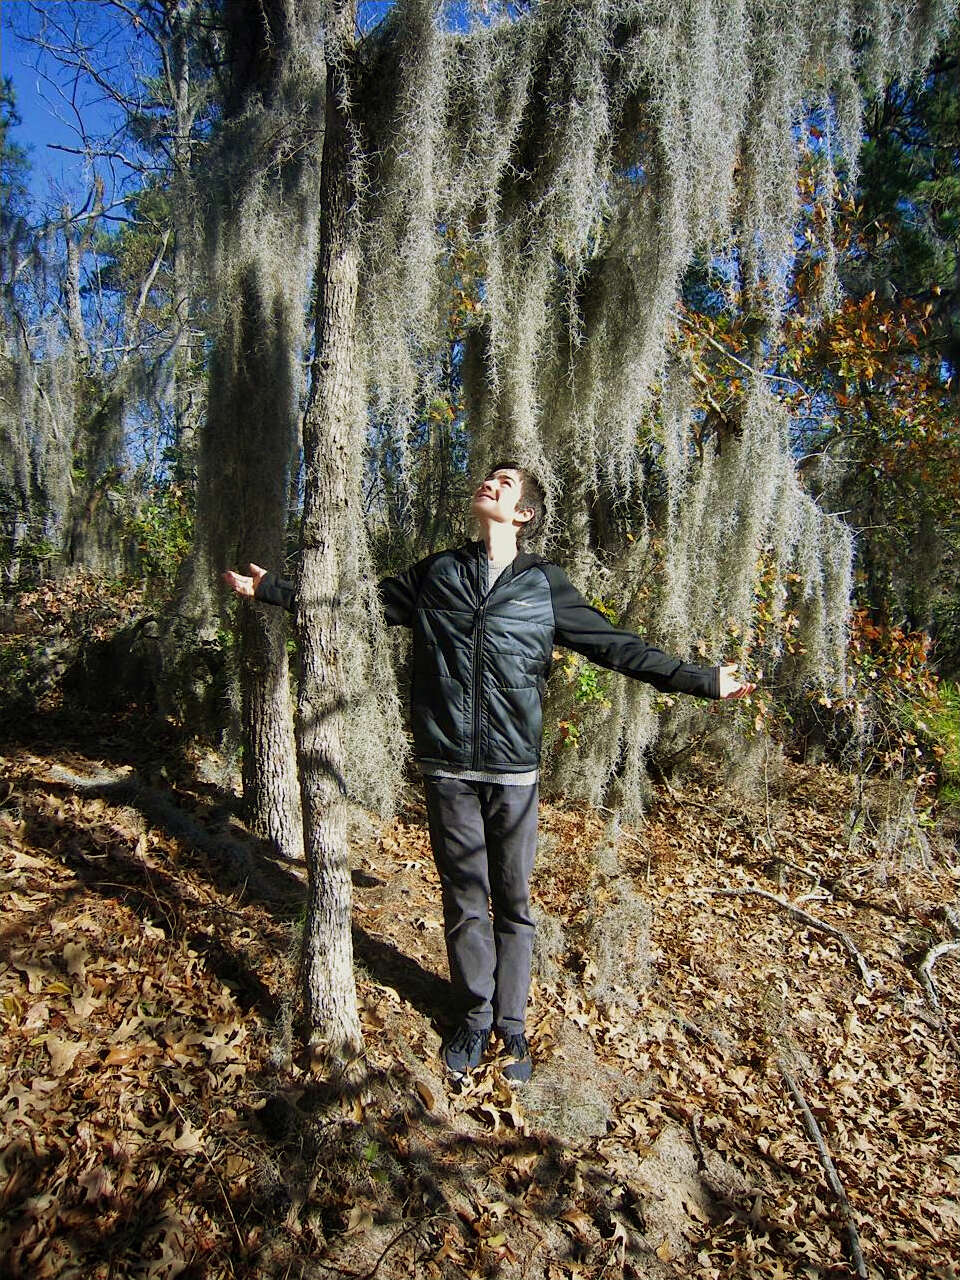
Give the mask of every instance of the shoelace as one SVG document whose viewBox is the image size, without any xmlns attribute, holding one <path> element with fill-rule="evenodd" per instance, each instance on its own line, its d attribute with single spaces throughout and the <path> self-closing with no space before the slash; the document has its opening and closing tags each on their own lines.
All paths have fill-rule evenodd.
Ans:
<svg viewBox="0 0 960 1280">
<path fill-rule="evenodd" d="M 464 1051 L 468 1054 L 472 1053 L 475 1048 L 489 1036 L 489 1032 L 467 1027 L 461 1027 L 455 1033 L 450 1042 L 450 1049 L 456 1051 Z"/>
<path fill-rule="evenodd" d="M 507 1055 L 520 1060 L 527 1058 L 529 1051 L 525 1035 L 521 1033 L 508 1036 L 504 1043 L 504 1050 Z"/>
</svg>

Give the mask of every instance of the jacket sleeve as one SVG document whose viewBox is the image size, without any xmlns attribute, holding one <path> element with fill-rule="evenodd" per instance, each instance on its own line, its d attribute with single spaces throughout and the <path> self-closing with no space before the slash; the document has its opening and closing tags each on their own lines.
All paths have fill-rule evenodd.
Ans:
<svg viewBox="0 0 960 1280">
<path fill-rule="evenodd" d="M 296 594 L 293 580 L 282 577 L 272 571 L 268 571 L 257 586 L 255 592 L 255 599 L 262 602 L 282 607 L 292 612 L 296 609 Z"/>
<path fill-rule="evenodd" d="M 388 625 L 411 625 L 418 595 L 429 564 L 437 557 L 431 556 L 396 575 L 382 579 L 378 584 L 378 592 Z M 281 577 L 270 570 L 256 588 L 255 597 L 258 601 L 283 607 L 292 612 L 296 607 L 296 590 L 293 580 Z"/>
<path fill-rule="evenodd" d="M 437 558 L 435 554 L 420 561 L 398 574 L 381 579 L 377 586 L 387 625 L 412 625 L 418 597 L 429 566 Z"/>
<path fill-rule="evenodd" d="M 719 668 L 699 666 L 684 662 L 648 645 L 634 633 L 614 627 L 604 615 L 589 605 L 558 566 L 546 563 L 542 567 L 550 586 L 558 643 L 574 650 L 598 665 L 648 683 L 661 692 L 680 692 L 713 699 L 719 698 Z"/>
</svg>

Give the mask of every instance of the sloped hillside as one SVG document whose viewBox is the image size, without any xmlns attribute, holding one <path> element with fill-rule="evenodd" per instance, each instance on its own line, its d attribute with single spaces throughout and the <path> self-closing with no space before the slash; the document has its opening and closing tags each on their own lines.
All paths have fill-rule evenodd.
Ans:
<svg viewBox="0 0 960 1280">
<path fill-rule="evenodd" d="M 346 1082 L 314 1074 L 297 1049 L 295 961 L 303 868 L 274 864 L 237 821 L 233 796 L 210 759 L 188 758 L 119 724 L 61 728 L 58 740 L 6 748 L 0 797 L 0 874 L 5 892 L 0 981 L 4 1131 L 0 1165 L 3 1274 L 23 1278 L 419 1276 L 638 1277 L 817 1276 L 960 1276 L 960 863 L 954 837 L 930 834 L 897 790 L 855 794 L 852 782 L 826 769 L 779 764 L 756 797 L 730 795 L 705 763 L 699 781 L 660 791 L 643 828 L 621 829 L 606 815 L 559 803 L 545 805 L 536 897 L 541 921 L 531 1022 L 537 1070 L 532 1084 L 511 1092 L 493 1062 L 464 1087 L 451 1086 L 438 1070 L 439 1022 L 447 995 L 437 886 L 418 800 L 386 826 L 357 812 L 352 838 L 357 968 L 367 1051 Z"/>
</svg>

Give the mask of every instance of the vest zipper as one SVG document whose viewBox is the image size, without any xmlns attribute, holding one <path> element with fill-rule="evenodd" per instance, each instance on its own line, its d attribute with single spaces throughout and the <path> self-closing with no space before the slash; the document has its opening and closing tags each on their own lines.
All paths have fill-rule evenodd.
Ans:
<svg viewBox="0 0 960 1280">
<path fill-rule="evenodd" d="M 486 603 L 489 592 L 484 590 L 484 566 L 482 561 L 483 545 L 479 544 L 477 552 L 477 594 L 479 603 L 477 615 L 477 621 L 474 632 L 473 679 L 473 741 L 472 766 L 475 770 L 480 768 L 481 699 L 483 656 L 483 645 Z"/>
<path fill-rule="evenodd" d="M 477 590 L 479 602 L 475 632 L 475 647 L 473 661 L 473 741 L 472 768 L 478 770 L 481 766 L 481 752 L 480 747 L 482 692 L 483 646 L 485 628 L 485 615 L 488 601 L 493 591 L 505 581 L 502 573 L 493 587 L 484 591 L 482 585 L 484 574 L 482 559 L 485 549 L 482 541 L 477 548 Z M 511 579 L 518 575 L 511 573 Z"/>
<path fill-rule="evenodd" d="M 474 690 L 474 717 L 473 728 L 474 738 L 472 767 L 479 770 L 481 753 L 480 746 L 482 692 L 483 646 L 484 640 L 486 599 L 483 600 L 478 611 L 478 622 L 475 631 L 475 645 L 473 678 Z"/>
</svg>

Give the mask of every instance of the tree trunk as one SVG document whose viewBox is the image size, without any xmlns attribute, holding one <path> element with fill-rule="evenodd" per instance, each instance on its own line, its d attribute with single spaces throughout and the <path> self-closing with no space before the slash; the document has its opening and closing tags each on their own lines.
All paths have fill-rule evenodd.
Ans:
<svg viewBox="0 0 960 1280">
<path fill-rule="evenodd" d="M 295 275 L 307 230 L 302 227 L 288 229 L 292 271 L 279 279 L 269 260 L 271 235 L 275 235 L 284 200 L 283 175 L 254 154 L 250 169 L 240 171 L 219 228 L 220 256 L 216 286 L 221 301 L 219 329 L 210 361 L 210 391 L 203 445 L 201 524 L 214 565 L 250 561 L 279 567 L 284 557 L 289 477 L 299 406 L 299 360 L 304 328 L 303 282 Z M 284 858 L 303 860 L 303 845 L 286 646 L 286 617 L 249 606 L 241 610 L 238 644 L 244 804 L 249 824 Z M 263 108 L 282 82 L 284 61 L 289 55 L 286 0 L 265 1 L 253 22 L 247 6 L 234 2 L 224 11 L 229 19 L 228 59 L 232 72 L 227 119 Z M 243 220 L 251 216 L 246 196 L 262 184 L 264 241 L 248 239 Z"/>
<path fill-rule="evenodd" d="M 195 1 L 181 2 L 170 12 L 170 84 L 174 115 L 172 154 L 174 179 L 171 206 L 173 234 L 171 299 L 173 328 L 169 356 L 172 371 L 170 393 L 175 427 L 177 479 L 192 491 L 196 483 L 197 459 L 197 410 L 193 403 L 195 377 L 189 375 L 190 358 L 189 341 L 193 319 L 192 298 L 188 285 L 190 266 L 188 248 L 193 242 L 191 227 L 193 211 L 186 204 L 184 193 L 189 187 L 192 162 L 191 135 L 197 110 L 191 99 L 189 32 L 195 16 Z"/>
<path fill-rule="evenodd" d="M 352 462 L 357 449 L 354 403 L 355 334 L 359 254 L 355 222 L 356 186 L 350 149 L 348 109 L 355 8 L 353 0 L 338 0 L 329 11 L 327 33 L 327 91 L 321 187 L 321 239 L 318 268 L 315 358 L 311 401 L 304 426 L 305 487 L 298 613 L 301 660 L 298 712 L 298 741 L 309 890 L 304 945 L 302 980 L 311 1044 L 322 1047 L 334 1062 L 348 1060 L 362 1044 L 354 981 L 351 927 L 351 886 L 347 856 L 343 726 L 344 699 L 343 636 L 339 596 L 344 543 L 359 512 L 358 469 Z"/>
<path fill-rule="evenodd" d="M 296 758 L 286 645 L 287 621 L 281 611 L 245 607 L 240 611 L 241 703 L 243 745 L 242 778 L 246 818 L 252 829 L 268 841 L 281 858 L 300 861 L 303 856 L 303 836 L 296 770 Z"/>
<path fill-rule="evenodd" d="M 86 246 L 84 233 L 74 233 L 71 225 L 72 211 L 68 203 L 62 209 L 63 226 L 66 255 L 66 269 L 64 277 L 64 289 L 66 294 L 68 331 L 77 358 L 85 362 L 90 360 L 90 351 L 86 336 L 81 307 L 81 285 L 80 276 L 82 255 Z"/>
</svg>

